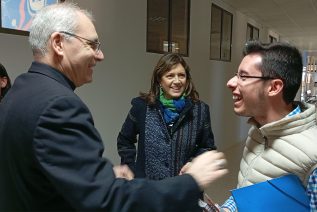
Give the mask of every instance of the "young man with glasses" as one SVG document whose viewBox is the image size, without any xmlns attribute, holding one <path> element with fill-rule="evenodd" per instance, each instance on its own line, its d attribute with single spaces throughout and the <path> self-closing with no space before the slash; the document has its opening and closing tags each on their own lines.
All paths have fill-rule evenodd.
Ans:
<svg viewBox="0 0 317 212">
<path fill-rule="evenodd" d="M 312 211 L 316 211 L 317 207 L 317 140 L 316 109 L 314 105 L 303 103 L 295 102 L 294 99 L 300 86 L 302 77 L 302 57 L 300 53 L 294 46 L 284 43 L 263 44 L 259 42 L 250 42 L 245 46 L 244 53 L 244 57 L 239 66 L 238 71 L 235 76 L 228 81 L 227 86 L 232 91 L 233 101 L 233 108 L 235 113 L 240 116 L 250 117 L 248 123 L 251 125 L 240 165 L 240 169 L 238 177 L 238 188 L 265 181 L 291 173 L 297 175 L 307 190 L 307 194 L 310 200 L 310 206 Z M 222 211 L 235 211 L 237 210 L 233 197 L 230 197 L 222 207 Z"/>
<path fill-rule="evenodd" d="M 205 153 L 193 160 L 192 164 L 183 175 L 156 182 L 143 179 L 134 179 L 131 171 L 126 166 L 113 166 L 109 160 L 102 157 L 103 149 L 103 143 L 94 125 L 90 111 L 84 103 L 74 92 L 75 88 L 92 81 L 93 68 L 104 59 L 97 33 L 93 24 L 91 14 L 72 3 L 62 3 L 46 7 L 39 12 L 33 20 L 30 32 L 29 41 L 33 51 L 34 61 L 27 72 L 17 77 L 10 91 L 0 104 L 0 211 L 125 211 L 200 211 L 198 200 L 202 191 L 215 180 L 223 175 L 228 171 L 218 162 L 225 161 L 223 154 L 215 151 Z"/>
</svg>

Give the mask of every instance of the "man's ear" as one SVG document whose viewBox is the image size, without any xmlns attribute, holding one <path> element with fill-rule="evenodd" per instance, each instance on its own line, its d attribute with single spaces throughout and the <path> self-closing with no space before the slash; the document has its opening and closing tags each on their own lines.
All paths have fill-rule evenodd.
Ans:
<svg viewBox="0 0 317 212">
<path fill-rule="evenodd" d="M 6 87 L 8 81 L 7 77 L 0 77 L 0 88 L 2 88 Z"/>
<path fill-rule="evenodd" d="M 280 93 L 282 93 L 282 92 L 284 85 L 283 81 L 280 79 L 272 79 L 270 83 L 268 89 L 268 95 L 270 96 L 274 96 Z"/>
<path fill-rule="evenodd" d="M 51 38 L 50 36 L 52 50 L 58 55 L 63 55 L 64 49 L 63 43 L 64 39 L 64 38 L 59 32 L 55 32 L 51 34 Z"/>
</svg>

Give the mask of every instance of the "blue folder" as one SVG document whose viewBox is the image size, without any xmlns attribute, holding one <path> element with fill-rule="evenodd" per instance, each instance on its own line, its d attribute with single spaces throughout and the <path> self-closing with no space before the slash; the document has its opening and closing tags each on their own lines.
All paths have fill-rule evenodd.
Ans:
<svg viewBox="0 0 317 212">
<path fill-rule="evenodd" d="M 309 199 L 304 187 L 298 177 L 294 175 L 286 175 L 281 177 L 270 180 L 241 188 L 232 190 L 231 192 L 236 203 L 239 212 L 304 212 L 310 212 Z"/>
</svg>

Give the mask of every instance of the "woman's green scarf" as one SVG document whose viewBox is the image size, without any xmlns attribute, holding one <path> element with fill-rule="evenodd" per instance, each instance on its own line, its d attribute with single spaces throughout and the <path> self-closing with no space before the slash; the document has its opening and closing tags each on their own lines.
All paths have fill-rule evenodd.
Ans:
<svg viewBox="0 0 317 212">
<path fill-rule="evenodd" d="M 180 113 L 183 109 L 185 105 L 185 98 L 183 94 L 179 99 L 166 99 L 164 95 L 164 93 L 162 89 L 160 89 L 160 95 L 159 99 L 161 103 L 163 108 L 164 118 L 166 124 L 173 124 L 178 118 Z"/>
</svg>

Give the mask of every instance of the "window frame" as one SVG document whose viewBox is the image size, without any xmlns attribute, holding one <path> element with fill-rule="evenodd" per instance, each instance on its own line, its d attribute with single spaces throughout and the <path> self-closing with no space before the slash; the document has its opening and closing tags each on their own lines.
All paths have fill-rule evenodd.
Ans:
<svg viewBox="0 0 317 212">
<path fill-rule="evenodd" d="M 232 47 L 232 40 L 233 18 L 233 14 L 226 10 L 215 4 L 211 4 L 211 14 L 210 35 L 210 40 L 209 59 L 212 60 L 224 61 L 229 62 L 231 61 Z M 214 15 L 216 14 L 214 14 L 217 9 L 220 13 L 220 17 L 218 17 L 220 20 L 220 25 L 219 27 L 219 23 L 213 21 L 218 21 L 218 20 Z M 224 25 L 225 14 L 229 19 L 229 25 Z M 227 41 L 228 42 L 227 46 L 227 50 L 229 54 L 224 54 L 225 50 L 224 45 Z M 228 31 L 230 31 L 224 37 L 224 28 L 227 27 Z M 225 37 L 230 37 L 225 41 Z M 214 28 L 218 25 L 218 29 Z M 216 31 L 220 29 L 220 32 Z"/>
<path fill-rule="evenodd" d="M 269 43 L 277 42 L 278 40 L 276 37 L 270 34 L 269 35 Z"/>
<path fill-rule="evenodd" d="M 259 40 L 260 36 L 260 32 L 259 28 L 258 28 L 253 25 L 249 23 L 247 23 L 246 39 L 246 41 Z M 257 36 L 255 39 L 254 35 L 256 31 Z M 249 32 L 250 30 L 250 34 Z"/>
<path fill-rule="evenodd" d="M 184 11 L 180 11 L 181 14 L 184 14 L 184 24 L 179 28 L 185 29 L 184 38 L 184 42 L 178 42 L 179 44 L 178 46 L 174 39 L 178 35 L 175 31 L 173 26 L 176 23 L 174 14 L 179 7 L 173 7 L 173 1 L 175 4 L 175 0 L 159 0 L 160 1 L 164 2 L 168 5 L 166 17 L 155 17 L 163 21 L 167 21 L 166 26 L 162 27 L 165 28 L 167 33 L 163 36 L 157 35 L 149 30 L 154 28 L 155 23 L 154 23 L 152 14 L 156 12 L 157 13 L 159 11 L 151 11 L 150 3 L 155 3 L 156 0 L 147 0 L 147 20 L 146 41 L 146 52 L 154 53 L 158 53 L 162 54 L 170 52 L 177 52 L 184 56 L 188 56 L 189 54 L 190 20 L 190 12 L 191 0 L 185 0 L 184 7 L 188 9 Z M 151 46 L 151 42 L 160 43 L 155 47 Z M 157 37 L 152 38 L 156 35 Z M 184 46 L 184 48 L 180 47 Z"/>
</svg>

